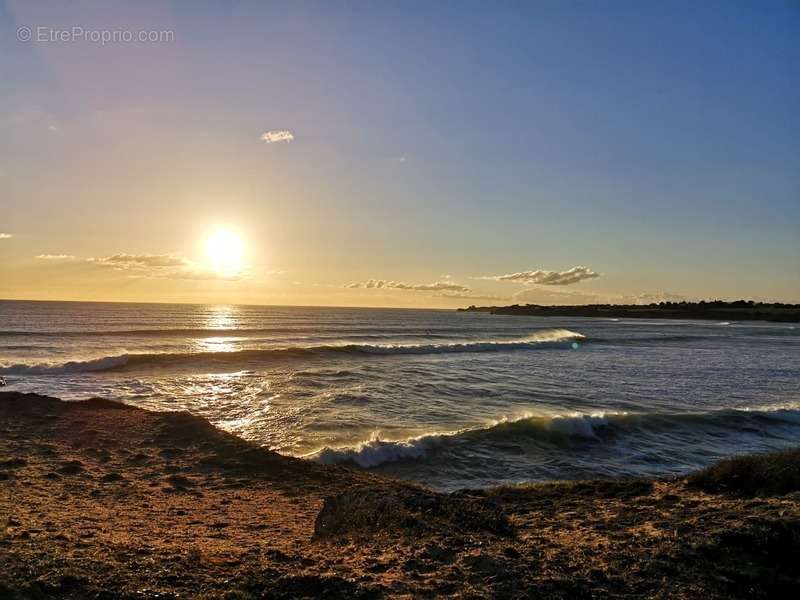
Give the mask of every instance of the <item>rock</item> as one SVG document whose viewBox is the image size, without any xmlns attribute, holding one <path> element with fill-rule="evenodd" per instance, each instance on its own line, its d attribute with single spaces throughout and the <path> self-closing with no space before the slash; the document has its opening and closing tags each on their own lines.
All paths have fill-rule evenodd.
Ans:
<svg viewBox="0 0 800 600">
<path fill-rule="evenodd" d="M 464 557 L 462 563 L 471 571 L 484 575 L 492 575 L 497 573 L 502 567 L 495 558 L 485 554 L 478 554 Z"/>
<path fill-rule="evenodd" d="M 487 500 L 449 496 L 414 488 L 389 491 L 369 490 L 345 493 L 337 496 L 326 498 L 315 522 L 315 538 L 355 532 L 369 533 L 391 531 L 412 534 L 433 530 L 469 533 L 487 533 L 503 536 L 512 535 L 513 529 L 506 516 L 498 506 Z"/>
<path fill-rule="evenodd" d="M 306 574 L 302 575 L 281 577 L 265 594 L 264 598 L 352 598 L 356 599 L 373 598 L 379 598 L 384 596 L 380 587 L 362 587 L 353 581 L 336 576 Z"/>
<path fill-rule="evenodd" d="M 433 545 L 428 545 L 423 550 L 420 557 L 438 562 L 450 562 L 456 554 L 454 550 L 450 548 Z"/>
<path fill-rule="evenodd" d="M 24 459 L 20 458 L 15 458 L 11 459 L 0 461 L 0 469 L 14 469 L 26 466 L 28 462 Z"/>
<path fill-rule="evenodd" d="M 74 460 L 63 462 L 58 470 L 59 473 L 66 475 L 77 475 L 83 471 L 83 465 L 80 461 Z"/>
<path fill-rule="evenodd" d="M 178 488 L 185 488 L 194 486 L 194 482 L 190 479 L 183 475 L 173 474 L 168 477 L 167 480 L 173 487 Z"/>
</svg>

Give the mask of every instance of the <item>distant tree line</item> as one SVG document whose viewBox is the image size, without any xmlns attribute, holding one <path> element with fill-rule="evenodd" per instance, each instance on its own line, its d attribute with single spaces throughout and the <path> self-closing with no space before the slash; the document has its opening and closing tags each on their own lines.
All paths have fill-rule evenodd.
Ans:
<svg viewBox="0 0 800 600">
<path fill-rule="evenodd" d="M 664 301 L 647 304 L 610 304 L 558 305 L 548 306 L 535 304 L 481 307 L 473 305 L 459 311 L 482 312 L 489 312 L 493 314 L 545 316 L 614 317 L 651 318 L 686 318 L 705 319 L 760 320 L 786 322 L 800 322 L 800 304 L 758 302 L 751 300 L 724 301 L 720 300 L 702 300 L 697 302 L 683 301 Z"/>
</svg>

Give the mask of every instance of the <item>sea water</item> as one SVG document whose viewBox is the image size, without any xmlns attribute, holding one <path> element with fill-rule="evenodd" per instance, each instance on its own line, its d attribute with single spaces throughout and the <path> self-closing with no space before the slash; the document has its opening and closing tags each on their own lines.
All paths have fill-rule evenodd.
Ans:
<svg viewBox="0 0 800 600">
<path fill-rule="evenodd" d="M 204 417 L 217 426 L 283 454 L 376 470 L 445 490 L 530 481 L 608 476 L 657 476 L 686 472 L 732 454 L 770 450 L 800 444 L 800 332 L 796 325 L 775 323 L 505 316 L 438 310 L 0 301 L 0 370 L 9 390 L 36 392 L 71 400 L 100 396 L 152 410 L 185 410 Z"/>
</svg>

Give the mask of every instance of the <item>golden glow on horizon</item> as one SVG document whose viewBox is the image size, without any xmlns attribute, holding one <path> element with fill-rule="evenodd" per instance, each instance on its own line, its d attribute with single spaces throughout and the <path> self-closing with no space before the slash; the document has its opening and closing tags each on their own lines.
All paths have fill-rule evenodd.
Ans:
<svg viewBox="0 0 800 600">
<path fill-rule="evenodd" d="M 238 233 L 226 228 L 219 228 L 209 235 L 206 241 L 206 253 L 214 270 L 222 275 L 235 275 L 241 272 L 244 267 L 243 259 L 244 249 L 244 243 L 242 238 Z"/>
</svg>

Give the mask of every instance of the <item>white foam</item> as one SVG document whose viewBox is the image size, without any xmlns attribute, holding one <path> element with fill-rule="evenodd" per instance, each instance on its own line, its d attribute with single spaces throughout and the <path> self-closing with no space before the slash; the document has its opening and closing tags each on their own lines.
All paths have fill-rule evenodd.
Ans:
<svg viewBox="0 0 800 600">
<path fill-rule="evenodd" d="M 546 329 L 526 337 L 509 340 L 485 340 L 473 342 L 457 342 L 441 344 L 373 344 L 351 345 L 350 347 L 369 353 L 382 354 L 416 354 L 466 352 L 479 352 L 497 350 L 520 349 L 530 348 L 542 344 L 567 342 L 586 338 L 583 334 L 565 329 Z"/>
<path fill-rule="evenodd" d="M 326 447 L 305 457 L 324 464 L 332 464 L 348 462 L 354 463 L 364 468 L 374 467 L 389 462 L 394 462 L 405 459 L 418 459 L 423 457 L 429 448 L 439 444 L 444 436 L 455 435 L 452 433 L 433 433 L 401 441 L 388 441 L 382 440 L 376 435 L 369 440 L 358 444 L 354 447 L 332 448 Z"/>
<path fill-rule="evenodd" d="M 38 363 L 0 364 L 0 374 L 15 375 L 52 375 L 109 370 L 127 365 L 155 365 L 167 363 L 190 362 L 205 364 L 208 360 L 232 362 L 246 361 L 293 354 L 340 352 L 355 352 L 390 355 L 399 354 L 428 354 L 497 351 L 532 348 L 549 344 L 567 342 L 585 338 L 582 334 L 564 329 L 550 329 L 537 332 L 527 337 L 510 340 L 485 340 L 473 342 L 459 342 L 440 344 L 351 344 L 308 346 L 291 346 L 283 348 L 263 348 L 236 350 L 220 350 L 209 352 L 195 352 L 140 354 L 129 354 L 63 363 Z"/>
<path fill-rule="evenodd" d="M 402 440 L 381 440 L 379 434 L 374 434 L 369 440 L 361 442 L 351 447 L 324 448 L 303 457 L 325 464 L 354 463 L 364 468 L 369 468 L 396 461 L 423 458 L 429 449 L 441 445 L 451 438 L 466 434 L 487 431 L 499 426 L 521 423 L 527 421 L 535 421 L 543 424 L 544 428 L 559 434 L 571 437 L 598 439 L 595 431 L 595 427 L 605 427 L 608 423 L 604 415 L 581 415 L 577 414 L 548 416 L 527 413 L 516 417 L 499 419 L 484 426 L 445 432 L 434 432 Z"/>
<path fill-rule="evenodd" d="M 602 441 L 602 432 L 609 427 L 636 428 L 652 419 L 657 423 L 673 422 L 676 426 L 688 417 L 715 420 L 737 415 L 758 415 L 794 424 L 800 424 L 800 411 L 782 405 L 750 409 L 731 409 L 700 413 L 650 413 L 604 412 L 585 414 L 580 413 L 543 415 L 528 413 L 509 418 L 502 418 L 482 426 L 447 432 L 435 432 L 403 440 L 391 441 L 380 439 L 379 435 L 374 435 L 368 440 L 351 447 L 324 448 L 303 457 L 327 464 L 344 463 L 350 462 L 368 468 L 402 460 L 423 459 L 430 449 L 466 436 L 468 443 L 478 443 L 484 433 L 497 429 L 502 436 L 504 428 L 521 429 L 509 435 L 524 435 L 528 427 L 531 435 L 539 435 L 535 432 L 551 434 L 582 440 Z"/>
</svg>

